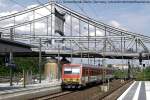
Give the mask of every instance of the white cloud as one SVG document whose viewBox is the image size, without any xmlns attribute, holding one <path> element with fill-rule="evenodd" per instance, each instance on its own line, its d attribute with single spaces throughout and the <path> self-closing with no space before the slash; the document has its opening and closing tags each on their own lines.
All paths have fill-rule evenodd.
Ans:
<svg viewBox="0 0 150 100">
<path fill-rule="evenodd" d="M 35 25 L 35 29 L 42 29 L 40 28 L 44 29 L 45 28 L 46 30 L 46 24 L 40 22 L 36 22 Z"/>
<path fill-rule="evenodd" d="M 104 36 L 104 32 L 100 31 L 101 30 L 96 30 L 96 36 Z M 90 32 L 90 36 L 95 36 L 95 32 Z"/>
<path fill-rule="evenodd" d="M 40 31 L 39 34 L 40 32 L 41 34 L 41 30 L 42 32 L 44 31 L 45 32 L 44 28 L 45 29 L 46 28 L 46 24 L 41 22 L 36 22 L 35 25 L 35 30 L 36 30 Z M 16 28 L 18 31 L 26 32 L 30 31 L 30 25 L 26 25 L 28 26 L 23 26 Z M 43 29 L 42 31 L 41 29 L 42 29 Z M 12 25 L 12 24 L 11 23 L 11 25 Z M 9 24 L 9 26 L 10 26 L 10 25 Z M 33 27 L 33 26 L 32 25 L 32 27 Z"/>
<path fill-rule="evenodd" d="M 46 16 L 50 14 L 50 11 L 49 10 L 51 9 L 48 7 L 48 9 L 45 8 L 44 7 L 40 9 L 35 10 L 35 13 L 34 14 L 35 14 L 35 17 L 34 18 L 37 19 L 47 15 Z M 16 18 L 16 21 L 26 21 L 27 19 L 29 21 L 33 20 L 33 12 L 27 13 L 19 16 Z M 27 6 L 27 9 L 33 8 L 33 7 L 39 6 L 37 4 L 34 4 L 34 5 L 29 5 L 29 6 Z M 48 9 L 49 9 L 49 10 Z"/>
<path fill-rule="evenodd" d="M 45 8 L 44 6 L 43 8 L 39 9 L 38 10 L 35 10 L 35 18 L 39 18 L 43 16 L 45 16 L 50 14 L 50 11 L 49 11 L 50 10 L 50 7 L 49 6 L 47 7 L 48 9 Z M 16 19 L 17 21 L 20 21 L 26 18 L 26 17 L 28 17 L 28 19 L 30 19 L 30 20 L 33 18 L 33 15 L 32 14 L 33 14 L 33 11 L 32 14 L 31 13 L 24 14 L 17 17 Z M 6 16 L 6 15 L 9 15 L 18 12 L 19 10 L 13 10 L 13 11 L 5 11 L 5 12 L 0 12 L 0 18 L 1 16 Z M 28 9 L 38 6 L 38 4 L 30 5 L 25 8 Z M 0 6 L 1 6 L 1 2 L 0 2 Z M 49 9 L 49 10 L 48 9 Z M 31 17 L 32 16 L 32 17 Z"/>
<path fill-rule="evenodd" d="M 122 29 L 127 31 L 127 29 L 122 26 L 119 22 L 115 20 L 111 20 L 109 23 L 111 26 Z"/>
<path fill-rule="evenodd" d="M 98 29 L 97 29 L 95 34 L 95 31 L 91 30 L 89 33 L 89 36 L 96 36 L 94 35 L 99 36 L 104 36 L 104 32 Z M 84 36 L 88 36 L 88 34 L 86 30 L 84 33 L 81 34 Z"/>
<path fill-rule="evenodd" d="M 121 26 L 120 23 L 114 20 L 113 20 L 109 22 L 109 24 L 117 28 L 119 28 Z"/>
<path fill-rule="evenodd" d="M 4 26 L 5 27 L 9 27 L 15 25 L 12 23 L 10 23 Z"/>
<path fill-rule="evenodd" d="M 15 17 L 15 22 L 16 20 L 15 24 L 19 24 L 24 22 L 33 20 L 33 12 L 28 12 L 30 13 L 23 14 Z M 43 7 L 44 8 L 39 9 L 35 11 L 35 19 L 45 16 L 50 14 L 50 11 Z M 13 23 L 14 18 L 9 18 L 11 19 L 4 20 L 0 22 L 0 26 L 3 27 L 9 27 L 14 25 L 14 21 Z M 40 29 L 41 31 L 39 32 L 44 31 L 45 31 L 44 28 L 46 29 L 46 23 L 45 25 L 44 21 L 39 21 L 41 22 L 36 22 L 35 25 L 35 29 L 39 31 Z M 2 12 L 0 13 L 0 17 L 2 16 L 6 16 L 17 12 L 20 10 L 16 11 L 18 10 L 12 10 L 14 11 L 10 11 Z M 16 29 L 19 31 L 20 33 L 20 31 L 24 32 L 28 31 L 26 30 L 26 26 L 23 26 Z M 32 5 L 27 6 L 26 10 L 27 9 L 29 9 L 38 5 L 36 4 Z M 48 7 L 49 9 L 51 8 L 49 7 Z"/>
<path fill-rule="evenodd" d="M 25 8 L 28 9 L 38 6 L 38 4 L 32 4 L 34 5 L 30 5 Z"/>
<path fill-rule="evenodd" d="M 5 16 L 16 13 L 17 12 L 19 11 L 8 11 L 6 12 L 2 12 L 0 13 L 0 17 L 3 16 Z"/>
<path fill-rule="evenodd" d="M 16 22 L 15 24 L 17 24 L 22 23 L 26 21 L 30 21 L 33 20 L 33 12 L 29 12 L 31 13 L 28 13 L 21 15 L 15 17 Z M 45 16 L 51 13 L 49 12 L 51 11 L 49 11 L 51 7 L 49 5 L 47 10 L 45 7 L 37 10 L 34 12 L 36 12 L 35 15 L 35 19 L 38 18 L 43 17 L 41 16 Z M 35 29 L 37 30 L 37 34 L 39 31 L 40 35 L 42 32 L 43 34 L 46 33 L 46 26 L 47 28 L 46 24 L 42 21 L 38 22 L 36 22 L 35 25 Z M 75 18 L 72 18 L 72 22 L 74 34 L 78 33 L 76 32 L 79 31 L 79 20 Z M 67 16 L 67 14 L 65 18 L 66 20 L 67 28 L 65 29 L 67 32 L 65 34 L 68 32 L 70 35 L 70 30 L 68 30 L 68 26 L 70 29 L 70 15 Z M 17 30 L 20 32 L 29 32 L 29 29 L 25 26 L 23 26 L 16 29 Z M 87 35 L 86 29 L 83 29 L 85 28 L 83 27 L 88 25 L 84 25 L 86 24 L 84 22 L 81 26 L 82 30 L 82 33 L 85 33 Z M 0 15 L 8 15 L 16 12 L 18 11 L 13 11 L 11 12 L 6 12 L 0 13 Z M 90 36 L 94 36 L 95 34 L 93 30 L 93 26 L 92 28 L 90 25 L 90 27 L 92 30 L 90 30 Z M 5 26 L 4 24 L 4 27 L 13 26 L 14 24 L 12 23 L 13 21 L 8 24 L 7 22 Z M 103 33 L 101 31 L 97 31 L 97 36 L 101 36 Z M 27 9 L 29 9 L 38 5 L 35 5 L 37 4 L 33 5 L 27 6 Z M 49 29 L 50 31 L 50 28 Z"/>
</svg>

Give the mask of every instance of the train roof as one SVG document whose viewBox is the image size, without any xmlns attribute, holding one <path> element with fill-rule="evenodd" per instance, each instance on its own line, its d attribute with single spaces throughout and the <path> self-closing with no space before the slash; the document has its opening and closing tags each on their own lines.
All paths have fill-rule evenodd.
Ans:
<svg viewBox="0 0 150 100">
<path fill-rule="evenodd" d="M 105 69 L 113 69 L 111 68 L 105 67 L 101 67 L 97 65 L 93 65 L 85 64 L 76 64 L 70 63 L 68 64 L 64 64 L 64 66 L 69 65 L 76 66 L 81 66 L 87 68 L 97 68 L 100 69 L 98 68 Z M 68 67 L 69 67 L 70 66 L 68 66 Z"/>
</svg>

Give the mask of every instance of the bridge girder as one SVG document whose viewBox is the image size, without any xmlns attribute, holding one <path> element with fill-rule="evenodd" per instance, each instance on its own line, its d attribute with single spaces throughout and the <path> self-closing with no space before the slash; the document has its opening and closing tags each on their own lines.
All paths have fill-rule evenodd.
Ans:
<svg viewBox="0 0 150 100">
<path fill-rule="evenodd" d="M 64 47 L 69 49 L 65 51 L 71 53 L 72 51 L 72 53 L 77 50 L 81 52 L 84 50 L 93 51 L 96 55 L 100 52 L 112 52 L 116 55 L 107 55 L 112 57 L 108 57 L 110 58 L 117 57 L 120 53 L 121 52 L 124 57 L 123 53 L 134 53 L 145 52 L 149 52 L 149 49 L 147 45 L 150 45 L 150 37 L 120 29 L 103 23 L 78 13 L 66 7 L 59 4 L 53 3 L 49 3 L 47 4 L 41 5 L 33 8 L 27 9 L 23 11 L 19 12 L 6 16 L 0 17 L 0 23 L 10 19 L 13 19 L 14 22 L 13 25 L 1 27 L 0 30 L 3 31 L 2 36 L 4 38 L 10 38 L 11 34 L 10 36 L 9 30 L 13 28 L 14 30 L 14 39 L 25 42 L 30 41 L 30 44 L 39 46 L 39 41 L 41 38 L 42 45 L 42 49 L 46 48 L 55 47 L 52 49 L 57 49 L 61 50 Z M 68 16 L 70 17 L 69 22 L 68 19 L 65 23 L 64 29 L 66 29 L 64 33 L 65 33 L 65 36 L 60 36 L 54 32 L 55 28 L 54 29 L 55 21 L 55 15 L 54 10 L 55 8 L 64 13 Z M 32 19 L 18 22 L 15 18 L 22 15 L 28 14 L 30 13 L 34 13 L 32 14 L 31 15 Z M 37 34 L 36 35 L 36 31 L 35 24 L 41 21 L 45 20 L 43 21 L 45 22 L 41 22 L 42 24 L 45 23 L 46 28 L 45 26 L 44 28 L 45 30 L 40 30 L 41 33 Z M 40 9 L 44 9 L 45 7 L 49 12 L 49 13 L 40 17 L 35 18 L 39 13 L 40 12 L 36 12 Z M 17 32 L 19 27 L 26 26 L 28 25 L 30 26 L 29 31 L 19 31 L 20 33 Z M 101 36 L 97 36 L 98 32 L 102 32 Z M 74 23 L 77 28 L 78 29 L 74 29 L 73 25 Z M 56 42 L 54 43 L 50 43 L 50 45 L 47 41 Z M 77 22 L 73 22 L 73 18 L 77 20 Z M 47 34 L 42 35 L 42 33 L 46 33 L 45 32 L 46 29 Z M 59 41 L 63 40 L 62 42 L 58 43 L 55 41 Z M 91 33 L 95 33 L 94 34 L 93 36 L 91 36 Z M 137 44 L 141 45 L 141 47 L 138 47 Z M 83 32 L 87 33 L 83 35 Z M 10 21 L 9 25 L 12 22 Z M 4 31 L 8 31 L 7 33 Z M 37 33 L 39 32 L 38 30 Z M 29 34 L 24 34 L 27 33 Z M 28 41 L 23 41 L 26 40 Z"/>
</svg>

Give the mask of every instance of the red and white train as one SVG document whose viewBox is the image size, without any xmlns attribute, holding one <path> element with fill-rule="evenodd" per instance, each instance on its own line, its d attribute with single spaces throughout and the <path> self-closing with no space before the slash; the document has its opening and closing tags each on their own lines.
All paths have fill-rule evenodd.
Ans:
<svg viewBox="0 0 150 100">
<path fill-rule="evenodd" d="M 95 83 L 99 83 L 103 81 L 108 79 L 112 79 L 113 77 L 113 70 L 110 68 L 105 68 L 93 66 L 88 65 L 76 64 L 64 64 L 62 68 L 62 88 L 81 88 L 83 86 L 87 86 L 89 84 Z"/>
</svg>

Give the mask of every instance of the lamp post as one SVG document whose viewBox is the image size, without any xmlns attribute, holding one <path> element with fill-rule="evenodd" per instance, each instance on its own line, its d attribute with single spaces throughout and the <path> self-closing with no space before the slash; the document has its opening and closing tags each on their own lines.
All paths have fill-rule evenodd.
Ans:
<svg viewBox="0 0 150 100">
<path fill-rule="evenodd" d="M 40 76 L 39 79 L 39 83 L 41 83 L 41 73 L 42 75 L 41 71 L 42 73 L 41 68 L 41 46 L 42 48 L 41 38 L 39 38 L 39 72 Z"/>
</svg>

